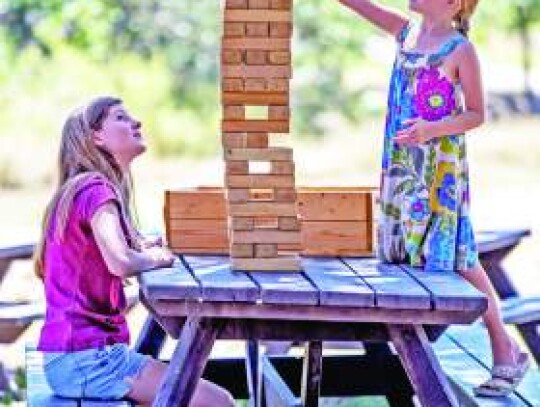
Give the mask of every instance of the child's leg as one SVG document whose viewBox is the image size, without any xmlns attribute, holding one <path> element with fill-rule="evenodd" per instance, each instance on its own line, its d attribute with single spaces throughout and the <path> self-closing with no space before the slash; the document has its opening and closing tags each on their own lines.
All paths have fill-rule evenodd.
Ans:
<svg viewBox="0 0 540 407">
<path fill-rule="evenodd" d="M 511 337 L 508 333 L 503 323 L 501 316 L 497 297 L 491 282 L 481 264 L 479 263 L 474 268 L 464 271 L 460 274 L 475 287 L 486 295 L 488 300 L 488 307 L 482 318 L 487 328 L 491 343 L 493 356 L 494 365 L 515 365 L 519 350 L 516 342 Z"/>
<path fill-rule="evenodd" d="M 164 376 L 167 366 L 165 363 L 151 359 L 144 367 L 139 375 L 132 380 L 132 390 L 128 393 L 127 397 L 145 406 L 150 406 L 156 395 L 159 389 L 162 377 Z M 235 403 L 231 395 L 224 389 L 208 381 L 201 379 L 198 384 L 190 403 L 190 407 L 234 407 Z"/>
</svg>

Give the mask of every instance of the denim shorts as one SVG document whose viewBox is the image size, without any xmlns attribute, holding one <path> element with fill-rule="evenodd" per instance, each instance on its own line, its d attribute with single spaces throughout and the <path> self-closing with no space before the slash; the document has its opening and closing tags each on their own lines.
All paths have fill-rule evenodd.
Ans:
<svg viewBox="0 0 540 407">
<path fill-rule="evenodd" d="M 138 377 L 149 357 L 138 353 L 132 350 L 125 344 L 115 344 L 101 348 L 72 352 L 43 352 L 44 370 L 47 381 L 55 394 L 59 396 L 71 398 L 112 399 L 122 399 L 128 394 L 132 387 L 130 378 Z"/>
</svg>

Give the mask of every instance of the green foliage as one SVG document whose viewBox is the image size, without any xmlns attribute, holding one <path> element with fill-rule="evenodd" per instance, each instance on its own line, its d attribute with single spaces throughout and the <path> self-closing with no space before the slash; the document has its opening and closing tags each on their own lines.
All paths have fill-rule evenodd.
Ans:
<svg viewBox="0 0 540 407">
<path fill-rule="evenodd" d="M 217 151 L 220 111 L 219 98 L 219 45 L 222 33 L 221 1 L 211 0 L 192 1 L 158 0 L 0 0 L 0 106 L 0 126 L 15 135 L 30 132 L 26 122 L 20 120 L 31 105 L 31 110 L 48 113 L 32 116 L 33 135 L 52 134 L 51 117 L 59 117 L 59 108 L 66 109 L 90 94 L 113 93 L 120 95 L 135 112 L 140 114 L 155 142 L 151 143 L 159 154 L 195 153 L 204 154 Z M 373 100 L 369 86 L 384 87 L 390 67 L 376 64 L 377 56 L 381 51 L 372 45 L 381 34 L 335 0 L 308 0 L 295 3 L 293 50 L 294 75 L 292 85 L 293 133 L 300 135 L 326 134 L 337 124 L 357 123 L 367 114 L 380 113 L 385 101 Z M 519 27 L 518 6 L 525 10 L 529 26 L 540 20 L 540 2 L 536 0 L 492 0 L 481 3 L 473 25 L 474 39 L 486 38 L 494 27 L 503 27 L 511 31 Z M 384 0 L 385 4 L 406 10 L 406 2 L 402 0 Z"/>
</svg>

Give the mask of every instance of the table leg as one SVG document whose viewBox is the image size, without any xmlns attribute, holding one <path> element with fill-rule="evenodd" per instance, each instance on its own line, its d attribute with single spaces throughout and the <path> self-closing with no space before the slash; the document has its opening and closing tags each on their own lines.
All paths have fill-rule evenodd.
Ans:
<svg viewBox="0 0 540 407">
<path fill-rule="evenodd" d="M 153 403 L 153 407 L 188 407 L 191 398 L 198 382 L 203 372 L 206 362 L 216 339 L 223 326 L 223 322 L 216 319 L 195 317 L 188 317 L 185 323 L 179 340 L 164 377 L 161 383 L 160 390 Z"/>
<path fill-rule="evenodd" d="M 161 327 L 155 320 L 150 313 L 146 319 L 133 350 L 140 353 L 151 356 L 156 359 L 157 359 L 165 341 L 166 334 L 162 327 Z"/>
<path fill-rule="evenodd" d="M 535 321 L 524 324 L 516 325 L 516 327 L 522 336 L 534 358 L 537 364 L 540 365 L 540 336 L 539 332 L 540 328 L 540 322 Z"/>
<path fill-rule="evenodd" d="M 397 382 L 396 376 L 399 375 L 399 382 L 407 383 L 407 387 L 403 388 L 394 386 L 390 386 L 388 390 L 386 391 L 385 396 L 390 406 L 395 407 L 414 407 L 414 403 L 412 397 L 414 394 L 408 384 L 408 380 L 406 374 L 403 370 L 393 369 L 391 372 L 387 372 L 387 378 L 393 383 Z M 387 342 L 370 342 L 366 341 L 363 344 L 367 357 L 379 366 L 384 365 L 387 358 L 392 357 L 393 354 Z"/>
<path fill-rule="evenodd" d="M 261 407 L 261 394 L 262 386 L 261 369 L 259 345 L 257 340 L 248 340 L 246 343 L 246 358 L 245 360 L 249 399 L 249 407 Z"/>
<path fill-rule="evenodd" d="M 492 283 L 500 299 L 505 299 L 511 297 L 518 296 L 519 294 L 509 277 L 509 274 L 504 269 L 501 264 L 502 262 L 514 248 L 516 246 L 511 246 L 492 251 L 488 253 L 484 253 L 480 254 L 480 261 Z"/>
<path fill-rule="evenodd" d="M 388 329 L 390 337 L 400 357 L 402 363 L 408 375 L 412 385 L 422 405 L 428 407 L 432 406 L 443 407 L 457 407 L 459 404 L 441 368 L 431 347 L 424 330 L 422 326 L 404 325 L 388 325 Z"/>
<path fill-rule="evenodd" d="M 305 407 L 317 407 L 319 399 L 322 376 L 322 341 L 318 340 L 319 341 L 311 341 L 306 344 L 302 378 L 302 405 Z"/>
</svg>

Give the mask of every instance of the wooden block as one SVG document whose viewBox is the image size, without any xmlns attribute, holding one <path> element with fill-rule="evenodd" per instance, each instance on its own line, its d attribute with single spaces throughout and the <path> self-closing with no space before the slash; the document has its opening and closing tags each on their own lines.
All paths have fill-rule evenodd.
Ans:
<svg viewBox="0 0 540 407">
<path fill-rule="evenodd" d="M 275 92 L 288 92 L 289 90 L 289 81 L 288 79 L 280 78 L 269 78 L 266 82 L 266 88 L 268 91 Z"/>
<path fill-rule="evenodd" d="M 291 56 L 290 52 L 286 51 L 272 51 L 268 53 L 268 61 L 270 64 L 279 65 L 286 65 L 291 63 Z"/>
<path fill-rule="evenodd" d="M 281 257 L 266 259 L 261 259 L 253 258 L 255 259 L 233 258 L 231 260 L 231 265 L 234 270 L 255 271 L 301 271 L 302 269 L 300 260 L 298 257 L 280 256 Z"/>
<path fill-rule="evenodd" d="M 287 216 L 291 217 L 296 216 L 297 209 L 295 204 L 287 203 L 265 202 L 250 202 L 243 204 L 230 204 L 229 207 L 230 215 L 234 217 L 239 216 L 243 216 L 247 217 L 252 216 Z"/>
<path fill-rule="evenodd" d="M 176 253 L 184 255 L 190 254 L 195 255 L 229 255 L 230 249 L 228 245 L 223 247 L 202 248 L 184 247 L 180 245 L 174 245 L 169 244 L 169 247 L 173 253 Z"/>
<path fill-rule="evenodd" d="M 274 191 L 274 200 L 277 202 L 296 202 L 297 198 L 297 193 L 295 189 L 293 188 L 275 188 Z"/>
<path fill-rule="evenodd" d="M 299 219 L 295 216 L 296 217 L 279 217 L 278 220 L 278 227 L 280 230 L 295 231 L 299 231 L 301 228 L 301 224 Z"/>
<path fill-rule="evenodd" d="M 248 149 L 227 149 L 224 151 L 226 160 L 237 160 L 244 161 L 242 160 L 257 161 L 292 161 L 293 158 L 292 153 L 292 149 L 288 147 L 272 147 L 267 149 L 252 148 Z"/>
<path fill-rule="evenodd" d="M 287 175 L 275 175 L 255 174 L 250 175 L 226 175 L 225 184 L 230 188 L 258 188 L 281 187 L 289 188 L 294 187 L 294 177 Z"/>
<path fill-rule="evenodd" d="M 274 201 L 273 189 L 269 188 L 265 189 L 250 189 L 250 195 L 252 200 Z"/>
<path fill-rule="evenodd" d="M 269 144 L 268 135 L 268 133 L 262 132 L 256 132 L 254 133 L 247 133 L 247 143 L 246 147 L 251 149 L 252 148 L 268 148 Z"/>
<path fill-rule="evenodd" d="M 260 216 L 255 218 L 255 229 L 268 229 L 277 230 L 279 225 L 278 224 L 278 217 L 272 216 L 266 216 L 264 217 Z"/>
<path fill-rule="evenodd" d="M 247 134 L 240 132 L 223 132 L 222 135 L 222 144 L 225 149 L 232 148 L 245 148 L 247 145 Z"/>
<path fill-rule="evenodd" d="M 292 35 L 292 24 L 289 22 L 270 22 L 269 25 L 269 33 L 270 37 L 281 38 L 290 38 Z"/>
<path fill-rule="evenodd" d="M 225 149 L 232 148 L 268 148 L 268 134 L 260 132 L 253 133 L 233 132 L 225 132 L 223 134 L 222 143 Z"/>
<path fill-rule="evenodd" d="M 287 65 L 245 65 L 226 65 L 222 66 L 221 71 L 223 77 L 228 78 L 290 78 L 292 73 L 291 66 Z"/>
<path fill-rule="evenodd" d="M 272 162 L 271 163 L 271 169 L 270 173 L 276 175 L 293 175 L 295 170 L 294 162 L 290 161 L 274 161 Z"/>
<path fill-rule="evenodd" d="M 271 105 L 268 109 L 268 116 L 269 120 L 289 120 L 290 118 L 290 110 L 288 105 L 278 106 L 280 105 Z"/>
<path fill-rule="evenodd" d="M 222 49 L 233 49 L 256 50 L 279 51 L 290 51 L 291 45 L 290 39 L 274 38 L 257 38 L 244 37 L 240 38 L 223 38 L 222 43 Z"/>
<path fill-rule="evenodd" d="M 237 175 L 245 175 L 249 174 L 249 165 L 248 161 L 226 161 L 226 174 Z"/>
<path fill-rule="evenodd" d="M 261 38 L 268 37 L 269 35 L 269 23 L 267 22 L 262 22 L 258 23 L 245 23 L 245 32 L 247 37 L 252 37 Z M 227 25 L 232 23 L 228 23 L 224 25 Z"/>
<path fill-rule="evenodd" d="M 289 101 L 289 94 L 285 92 L 271 92 L 257 93 L 235 92 L 222 92 L 222 103 L 228 105 L 233 104 L 256 105 L 266 106 L 267 105 L 286 105 Z"/>
<path fill-rule="evenodd" d="M 244 37 L 247 33 L 249 36 L 247 27 L 248 28 L 245 23 L 228 23 L 224 25 L 224 37 L 229 38 L 231 38 Z M 267 33 L 265 36 L 267 37 L 268 35 L 269 29 L 267 25 L 266 29 Z"/>
<path fill-rule="evenodd" d="M 249 9 L 268 9 L 270 6 L 270 0 L 248 0 L 248 5 Z"/>
<path fill-rule="evenodd" d="M 290 10 L 292 7 L 292 0 L 270 0 L 270 8 L 273 9 Z"/>
<path fill-rule="evenodd" d="M 229 78 L 227 79 L 223 79 L 222 82 L 222 91 L 225 92 L 240 92 L 244 90 L 244 81 L 240 78 Z"/>
<path fill-rule="evenodd" d="M 267 64 L 267 51 L 261 50 L 247 50 L 246 53 L 246 58 L 245 60 L 247 65 L 263 65 Z"/>
<path fill-rule="evenodd" d="M 169 215 L 172 219 L 176 218 L 193 219 L 221 219 L 225 217 L 226 209 L 224 195 L 223 191 L 218 190 L 214 192 L 190 190 L 186 190 L 185 193 L 178 191 L 172 192 L 167 190 L 166 197 L 166 205 L 168 208 Z"/>
<path fill-rule="evenodd" d="M 278 248 L 276 244 L 256 244 L 255 247 L 255 251 L 254 256 L 250 256 L 252 257 L 261 258 L 268 258 L 277 257 L 278 255 Z M 248 256 L 243 256 L 246 257 Z"/>
<path fill-rule="evenodd" d="M 245 107 L 242 105 L 224 105 L 223 108 L 223 119 L 226 120 L 243 120 L 245 117 Z"/>
<path fill-rule="evenodd" d="M 248 0 L 226 0 L 225 7 L 227 9 L 244 9 L 248 8 Z"/>
<path fill-rule="evenodd" d="M 246 231 L 253 230 L 255 226 L 255 221 L 253 217 L 248 217 L 234 216 L 230 218 L 231 229 L 233 230 L 242 231 Z"/>
<path fill-rule="evenodd" d="M 360 192 L 358 193 L 348 192 L 307 192 L 300 195 L 298 200 L 299 212 L 303 219 L 309 219 L 313 221 L 319 220 L 322 221 L 339 220 L 350 221 L 355 220 L 360 221 L 364 221 L 368 220 L 368 205 L 371 205 L 372 194 Z"/>
<path fill-rule="evenodd" d="M 242 189 L 242 188 L 235 189 L 229 188 L 230 189 L 226 189 L 226 194 L 227 200 L 231 203 L 241 203 L 246 202 L 250 200 L 250 190 L 246 188 Z"/>
<path fill-rule="evenodd" d="M 247 258 L 253 258 L 255 253 L 254 246 L 256 245 L 252 244 L 232 244 L 230 250 L 230 255 L 234 257 Z"/>
<path fill-rule="evenodd" d="M 255 229 L 251 231 L 233 231 L 232 236 L 232 241 L 235 243 L 252 243 L 256 242 L 259 244 L 268 244 L 272 243 L 276 244 L 280 243 L 287 244 L 299 244 L 301 241 L 301 237 L 300 232 L 296 231 L 266 230 L 268 229 Z"/>
<path fill-rule="evenodd" d="M 240 50 L 223 50 L 221 55 L 223 55 L 221 59 L 223 64 L 227 64 L 236 65 L 241 64 L 243 61 L 243 52 Z"/>
<path fill-rule="evenodd" d="M 232 22 L 281 22 L 290 23 L 292 20 L 292 13 L 288 10 L 273 10 L 251 9 L 244 10 L 236 9 L 225 9 L 224 14 L 224 18 L 225 24 Z"/>
<path fill-rule="evenodd" d="M 260 132 L 283 133 L 289 133 L 289 121 L 265 120 L 224 120 L 222 123 L 222 128 L 223 132 Z"/>
<path fill-rule="evenodd" d="M 265 79 L 253 78 L 246 78 L 244 81 L 244 87 L 246 92 L 264 92 L 267 88 L 267 82 Z"/>
</svg>

